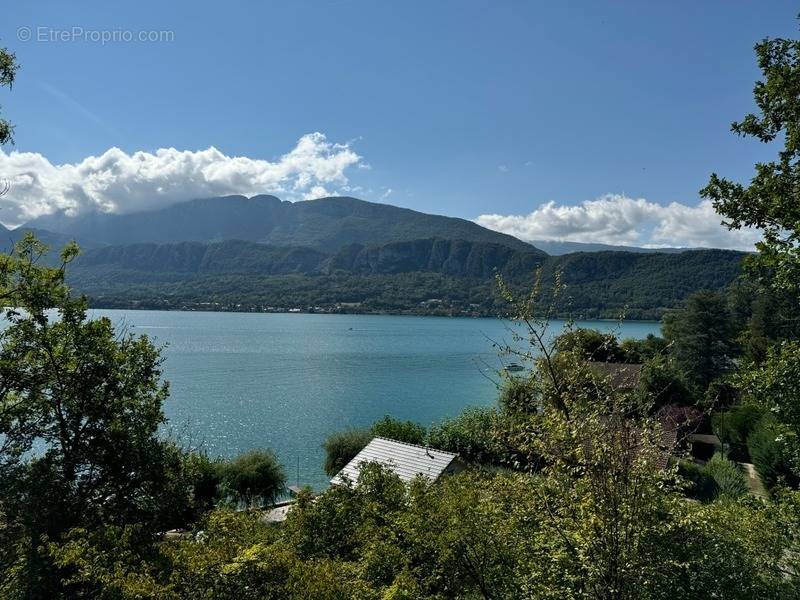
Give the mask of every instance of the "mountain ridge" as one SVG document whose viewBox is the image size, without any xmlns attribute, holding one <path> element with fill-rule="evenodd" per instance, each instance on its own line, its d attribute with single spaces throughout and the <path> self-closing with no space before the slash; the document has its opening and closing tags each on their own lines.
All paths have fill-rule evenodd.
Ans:
<svg viewBox="0 0 800 600">
<path fill-rule="evenodd" d="M 27 223 L 24 227 L 43 229 L 102 244 L 117 245 L 141 243 L 170 243 L 187 241 L 210 242 L 234 239 L 280 246 L 304 246 L 331 253 L 348 244 L 355 243 L 373 245 L 436 237 L 501 243 L 515 249 L 524 249 L 532 246 L 512 236 L 487 229 L 471 221 L 454 217 L 434 215 L 386 204 L 375 203 L 344 196 L 294 202 L 282 201 L 275 196 L 261 195 L 250 197 L 235 195 L 222 197 L 199 199 L 178 203 L 161 209 L 125 214 L 94 213 L 73 217 L 60 213 L 44 216 Z"/>
</svg>

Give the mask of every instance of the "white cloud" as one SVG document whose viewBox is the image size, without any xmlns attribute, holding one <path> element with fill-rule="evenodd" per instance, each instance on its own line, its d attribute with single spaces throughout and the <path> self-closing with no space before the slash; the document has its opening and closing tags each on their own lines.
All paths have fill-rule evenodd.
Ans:
<svg viewBox="0 0 800 600">
<path fill-rule="evenodd" d="M 550 240 L 599 243 L 640 246 L 707 247 L 753 250 L 753 244 L 761 238 L 758 231 L 751 229 L 730 231 L 721 224 L 721 219 L 709 201 L 704 200 L 693 206 L 673 202 L 666 206 L 640 198 L 635 199 L 620 195 L 608 195 L 576 205 L 558 205 L 552 201 L 543 204 L 528 215 L 483 214 L 474 221 L 485 227 L 513 235 L 524 240 Z"/>
<path fill-rule="evenodd" d="M 347 168 L 361 165 L 362 158 L 347 144 L 332 144 L 321 132 L 302 136 L 293 149 L 274 161 L 224 155 L 214 147 L 198 151 L 181 151 L 171 148 L 128 154 L 117 148 L 111 148 L 99 156 L 91 156 L 78 163 L 55 165 L 39 153 L 12 152 L 7 154 L 0 150 L 0 178 L 10 182 L 11 190 L 0 202 L 0 221 L 13 226 L 42 215 L 64 210 L 71 214 L 94 210 L 119 213 L 128 213 L 160 207 L 190 199 L 231 194 L 253 195 L 267 192 L 291 200 L 313 198 L 335 194 L 333 186 L 348 187 Z"/>
</svg>

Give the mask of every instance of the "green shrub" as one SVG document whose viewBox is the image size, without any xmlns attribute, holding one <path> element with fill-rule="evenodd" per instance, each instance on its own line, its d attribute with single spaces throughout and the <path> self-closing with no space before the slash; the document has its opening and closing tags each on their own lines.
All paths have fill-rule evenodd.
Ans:
<svg viewBox="0 0 800 600">
<path fill-rule="evenodd" d="M 679 371 L 671 360 L 664 356 L 658 355 L 646 362 L 643 367 L 638 387 L 638 393 L 647 404 L 651 404 L 656 409 L 669 405 L 682 405 L 691 403 L 691 394 Z"/>
<path fill-rule="evenodd" d="M 286 479 L 283 469 L 273 453 L 266 450 L 252 450 L 239 455 L 222 466 L 222 478 L 225 488 L 237 501 L 242 502 L 248 506 L 261 505 L 273 502 L 284 492 Z"/>
<path fill-rule="evenodd" d="M 391 417 L 387 415 L 372 425 L 370 431 L 373 437 L 383 437 L 407 443 L 420 445 L 424 444 L 426 436 L 426 428 L 412 421 L 402 421 Z"/>
<path fill-rule="evenodd" d="M 790 475 L 790 470 L 783 447 L 777 440 L 778 436 L 777 423 L 772 415 L 766 414 L 757 424 L 747 438 L 747 445 L 752 461 L 764 484 L 769 489 L 773 488 L 781 477 Z"/>
<path fill-rule="evenodd" d="M 369 430 L 363 429 L 350 429 L 339 432 L 336 432 L 330 435 L 325 441 L 322 446 L 326 454 L 324 469 L 327 474 L 332 477 L 335 475 L 367 445 L 373 436 Z"/>
<path fill-rule="evenodd" d="M 730 455 L 743 460 L 747 460 L 749 456 L 748 448 L 748 437 L 753 431 L 764 416 L 764 409 L 754 405 L 742 405 L 723 412 L 712 414 L 712 427 L 714 432 L 724 444 L 730 448 Z"/>
<path fill-rule="evenodd" d="M 375 437 L 383 437 L 407 443 L 421 445 L 425 443 L 427 433 L 425 427 L 412 421 L 402 421 L 386 415 L 367 429 L 350 429 L 331 434 L 322 445 L 326 454 L 324 469 L 329 476 L 333 477 L 345 466 Z"/>
<path fill-rule="evenodd" d="M 717 490 L 717 485 L 713 477 L 700 465 L 688 460 L 681 460 L 678 465 L 678 474 L 687 481 L 688 485 L 686 491 L 688 497 L 704 502 L 710 502 L 715 498 Z"/>
<path fill-rule="evenodd" d="M 620 349 L 616 336 L 611 333 L 604 333 L 594 329 L 586 328 L 575 328 L 559 335 L 555 341 L 556 350 L 560 352 L 574 352 L 587 360 L 605 362 L 621 362 L 625 361 L 625 355 Z"/>
<path fill-rule="evenodd" d="M 738 498 L 744 496 L 748 491 L 746 479 L 744 474 L 737 464 L 726 458 L 722 454 L 717 453 L 707 462 L 703 470 L 705 474 L 711 477 L 715 484 L 715 498 Z"/>
<path fill-rule="evenodd" d="M 428 437 L 428 443 L 431 447 L 457 453 L 466 460 L 479 463 L 499 463 L 502 459 L 502 455 L 495 432 L 496 428 L 497 414 L 495 410 L 490 408 L 472 408 L 464 410 L 458 417 L 446 420 L 430 429 Z"/>
<path fill-rule="evenodd" d="M 499 396 L 499 405 L 504 412 L 511 414 L 516 414 L 520 413 L 524 414 L 537 412 L 538 404 L 529 381 L 521 378 L 512 377 L 504 381 Z"/>
</svg>

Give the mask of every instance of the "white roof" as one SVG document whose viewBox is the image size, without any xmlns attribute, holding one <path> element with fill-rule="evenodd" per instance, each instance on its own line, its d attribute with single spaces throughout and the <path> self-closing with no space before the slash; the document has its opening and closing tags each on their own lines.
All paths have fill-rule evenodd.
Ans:
<svg viewBox="0 0 800 600">
<path fill-rule="evenodd" d="M 390 469 L 405 482 L 410 482 L 414 477 L 421 475 L 434 481 L 445 471 L 456 458 L 457 454 L 406 443 L 380 437 L 374 437 L 330 482 L 335 485 L 343 483 L 345 475 L 352 483 L 358 480 L 361 464 L 376 462 L 381 464 Z"/>
</svg>

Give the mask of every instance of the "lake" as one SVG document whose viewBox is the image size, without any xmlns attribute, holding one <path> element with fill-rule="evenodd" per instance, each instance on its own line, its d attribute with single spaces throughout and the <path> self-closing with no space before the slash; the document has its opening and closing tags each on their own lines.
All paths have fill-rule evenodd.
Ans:
<svg viewBox="0 0 800 600">
<path fill-rule="evenodd" d="M 231 313 L 114 310 L 92 310 L 92 315 L 109 317 L 117 326 L 128 326 L 133 333 L 146 334 L 165 347 L 164 377 L 171 382 L 171 394 L 164 407 L 173 428 L 196 443 L 201 442 L 211 455 L 229 456 L 258 446 L 273 449 L 285 466 L 291 485 L 296 483 L 299 462 L 299 482 L 320 489 L 328 484 L 322 468 L 324 454 L 320 445 L 328 434 L 341 429 L 367 425 L 387 414 L 428 425 L 458 414 L 464 407 L 492 405 L 496 399 L 496 372 L 502 363 L 490 340 L 511 340 L 506 321 L 485 319 L 398 316 Z M 640 337 L 659 332 L 659 323 L 594 321 L 576 324 L 619 333 L 623 337 Z M 550 324 L 556 332 L 563 327 L 562 321 Z"/>
</svg>

